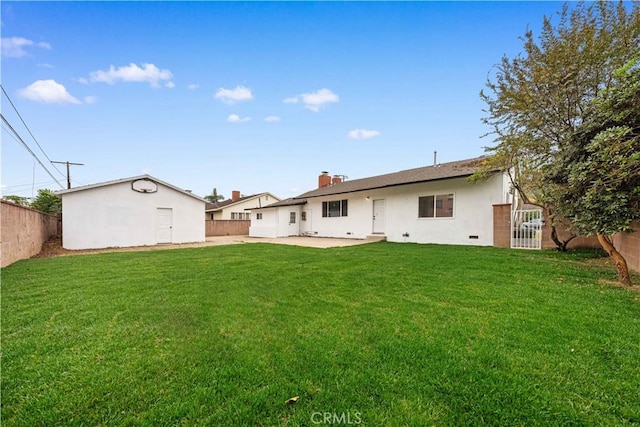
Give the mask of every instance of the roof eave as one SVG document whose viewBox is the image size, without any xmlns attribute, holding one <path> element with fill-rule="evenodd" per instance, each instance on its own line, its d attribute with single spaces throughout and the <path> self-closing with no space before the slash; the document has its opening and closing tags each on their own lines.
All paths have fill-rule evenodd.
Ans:
<svg viewBox="0 0 640 427">
<path fill-rule="evenodd" d="M 395 187 L 399 186 L 417 184 L 427 182 L 433 182 L 451 179 L 462 178 L 468 177 L 474 175 L 474 173 L 466 173 L 466 174 L 429 179 L 410 181 L 377 186 L 373 186 L 359 189 L 352 190 L 348 190 L 325 193 L 316 195 L 307 195 L 312 192 L 316 190 L 313 190 L 307 193 L 303 193 L 302 195 L 294 197 L 294 199 L 301 198 L 311 198 L 328 196 L 342 194 L 354 193 L 358 192 L 374 190 L 378 189 Z M 492 173 L 499 172 L 497 171 L 492 171 Z"/>
<path fill-rule="evenodd" d="M 107 181 L 100 183 L 86 185 L 69 189 L 65 189 L 56 191 L 55 194 L 63 196 L 62 195 L 104 187 L 112 185 L 116 185 L 124 183 L 131 182 L 142 179 L 146 179 L 174 190 L 203 202 L 204 203 L 208 202 L 204 199 L 190 192 L 175 186 L 152 176 L 146 174 L 137 176 L 119 179 L 117 180 Z"/>
</svg>

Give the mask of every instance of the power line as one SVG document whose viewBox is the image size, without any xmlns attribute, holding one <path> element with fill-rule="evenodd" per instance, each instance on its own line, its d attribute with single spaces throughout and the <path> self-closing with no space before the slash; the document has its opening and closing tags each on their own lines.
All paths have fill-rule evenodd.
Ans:
<svg viewBox="0 0 640 427">
<path fill-rule="evenodd" d="M 42 181 L 40 182 L 35 182 L 27 184 L 21 184 L 11 185 L 3 187 L 3 191 L 7 192 L 8 191 L 13 191 L 18 190 L 24 187 L 31 187 L 34 185 L 47 185 L 55 183 L 55 181 Z"/>
<path fill-rule="evenodd" d="M 55 180 L 61 188 L 65 188 L 50 171 L 46 167 L 37 156 L 24 141 L 6 119 L 3 114 L 0 113 L 0 116 L 5 125 L 10 129 L 13 134 L 15 139 L 22 145 L 51 177 L 51 178 Z"/>
<path fill-rule="evenodd" d="M 29 128 L 19 112 L 9 96 L 3 86 L 0 83 L 0 88 L 11 105 L 24 126 L 36 144 L 49 162 L 53 163 L 41 146 Z M 58 170 L 54 164 L 54 168 L 60 175 L 65 176 L 62 172 Z"/>
</svg>

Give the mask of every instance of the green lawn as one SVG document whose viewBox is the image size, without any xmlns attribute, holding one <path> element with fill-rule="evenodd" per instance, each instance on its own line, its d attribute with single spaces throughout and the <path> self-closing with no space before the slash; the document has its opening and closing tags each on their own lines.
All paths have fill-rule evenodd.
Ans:
<svg viewBox="0 0 640 427">
<path fill-rule="evenodd" d="M 2 270 L 2 425 L 180 425 L 253 426 L 355 424 L 375 426 L 474 425 L 522 426 L 546 425 L 640 425 L 640 292 L 604 284 L 602 280 L 615 280 L 615 270 L 594 259 L 593 251 L 567 254 L 453 246 L 378 243 L 344 248 L 320 249 L 260 244 L 23 260 Z M 286 400 L 299 395 L 297 403 L 287 404 Z"/>
</svg>

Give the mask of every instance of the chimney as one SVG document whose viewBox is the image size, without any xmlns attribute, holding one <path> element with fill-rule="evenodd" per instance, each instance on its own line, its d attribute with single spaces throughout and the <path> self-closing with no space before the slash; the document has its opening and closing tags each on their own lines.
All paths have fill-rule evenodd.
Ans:
<svg viewBox="0 0 640 427">
<path fill-rule="evenodd" d="M 332 177 L 331 184 L 332 185 L 334 185 L 342 182 L 342 179 L 340 175 L 335 175 Z"/>
<path fill-rule="evenodd" d="M 232 198 L 231 196 L 232 201 L 236 201 L 236 200 L 240 199 L 240 191 L 236 190 L 232 191 Z"/>
<path fill-rule="evenodd" d="M 318 188 L 326 187 L 330 185 L 331 185 L 332 181 L 331 177 L 327 171 L 322 171 L 318 178 Z"/>
</svg>

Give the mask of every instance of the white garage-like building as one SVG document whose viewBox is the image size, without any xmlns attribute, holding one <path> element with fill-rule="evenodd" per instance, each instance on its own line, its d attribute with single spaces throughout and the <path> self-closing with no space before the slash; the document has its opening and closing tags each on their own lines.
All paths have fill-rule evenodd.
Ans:
<svg viewBox="0 0 640 427">
<path fill-rule="evenodd" d="M 206 201 L 186 190 L 181 189 L 148 175 L 134 177 L 68 189 L 56 192 L 62 197 L 63 248 L 73 250 L 118 247 L 144 246 L 162 244 L 199 242 L 205 241 L 205 225 L 203 218 Z"/>
</svg>

